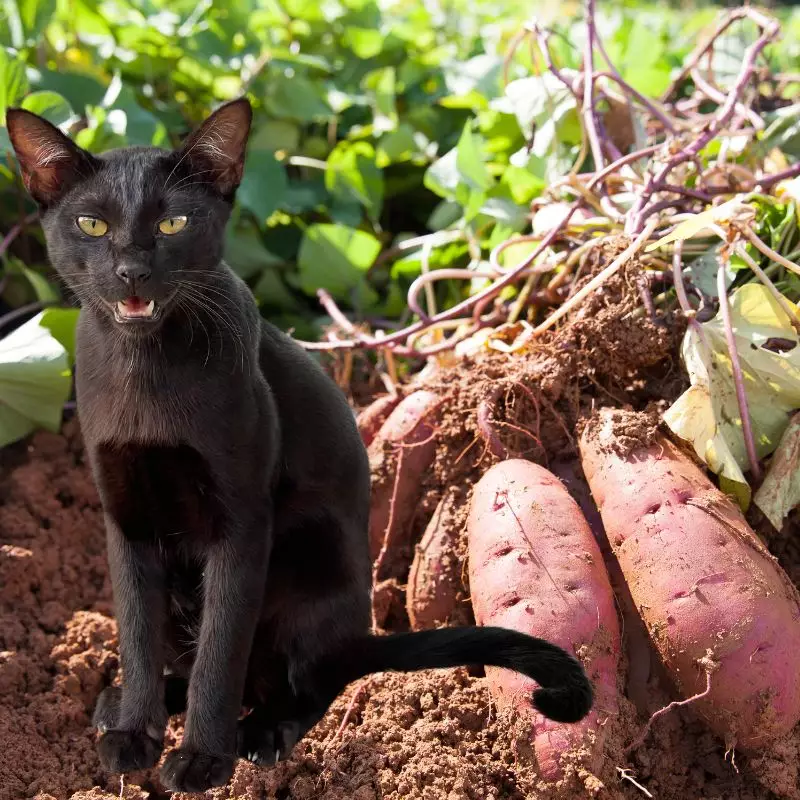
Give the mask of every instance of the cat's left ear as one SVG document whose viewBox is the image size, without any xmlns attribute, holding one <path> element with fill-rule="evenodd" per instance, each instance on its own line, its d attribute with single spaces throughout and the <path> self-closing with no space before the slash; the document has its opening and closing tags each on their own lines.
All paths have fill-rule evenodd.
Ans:
<svg viewBox="0 0 800 800">
<path fill-rule="evenodd" d="M 246 146 L 252 119 L 252 108 L 247 98 L 241 98 L 225 104 L 212 113 L 199 128 L 186 141 L 178 152 L 180 159 L 187 159 L 206 182 L 212 183 L 224 197 L 231 198 L 242 180 L 245 158 Z"/>
</svg>

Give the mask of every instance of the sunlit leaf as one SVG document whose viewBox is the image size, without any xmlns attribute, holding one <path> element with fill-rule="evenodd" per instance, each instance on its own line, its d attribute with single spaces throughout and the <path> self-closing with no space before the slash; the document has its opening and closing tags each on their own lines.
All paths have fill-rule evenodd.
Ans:
<svg viewBox="0 0 800 800">
<path fill-rule="evenodd" d="M 41 324 L 43 314 L 39 314 L 0 341 L 0 447 L 20 439 L 39 427 L 54 431 L 60 428 L 63 406 L 69 396 L 71 388 L 71 376 L 67 349 Z"/>
<path fill-rule="evenodd" d="M 750 491 L 743 472 L 748 466 L 741 419 L 723 323 L 719 315 L 699 328 L 690 325 L 685 335 L 681 353 L 692 385 L 666 412 L 664 419 L 674 433 L 692 444 L 696 453 L 711 469 L 734 487 L 742 505 L 747 506 Z M 763 458 L 775 450 L 794 410 L 800 407 L 800 340 L 788 317 L 762 284 L 750 283 L 738 288 L 731 297 L 731 315 L 737 350 L 741 364 L 758 458 Z M 770 345 L 776 341 L 783 343 L 779 350 Z"/>
<path fill-rule="evenodd" d="M 4 48 L 0 47 L 0 121 L 4 121 L 7 108 L 18 105 L 28 90 L 28 83 L 24 62 L 10 55 Z"/>
<path fill-rule="evenodd" d="M 768 470 L 761 486 L 754 496 L 754 501 L 776 529 L 780 530 L 787 515 L 800 504 L 800 413 L 796 413 L 786 429 L 773 456 Z"/>
<path fill-rule="evenodd" d="M 364 285 L 364 271 L 372 265 L 381 248 L 380 242 L 369 233 L 340 225 L 314 224 L 306 230 L 301 244 L 298 259 L 301 289 L 306 293 L 313 296 L 319 288 L 325 288 L 335 297 L 346 300 L 351 299 L 351 293 Z"/>
<path fill-rule="evenodd" d="M 258 219 L 261 224 L 280 206 L 286 196 L 287 182 L 285 171 L 272 152 L 264 150 L 250 150 L 247 155 L 243 180 L 237 192 L 238 199 L 242 206 L 251 211 Z"/>
<path fill-rule="evenodd" d="M 28 94 L 22 102 L 21 106 L 26 109 L 43 117 L 56 126 L 62 126 L 74 119 L 75 115 L 67 100 L 57 93 L 50 91 L 39 91 Z"/>
<path fill-rule="evenodd" d="M 382 174 L 376 163 L 375 151 L 372 145 L 366 142 L 341 142 L 328 157 L 325 178 L 326 187 L 331 194 L 343 200 L 355 201 L 365 207 L 372 218 L 377 219 L 380 215 L 383 202 L 383 179 Z"/>
<path fill-rule="evenodd" d="M 73 308 L 51 308 L 42 311 L 40 323 L 43 327 L 49 330 L 52 335 L 66 350 L 69 356 L 70 364 L 74 364 L 75 358 L 75 350 L 76 330 L 79 314 L 79 309 Z"/>
</svg>

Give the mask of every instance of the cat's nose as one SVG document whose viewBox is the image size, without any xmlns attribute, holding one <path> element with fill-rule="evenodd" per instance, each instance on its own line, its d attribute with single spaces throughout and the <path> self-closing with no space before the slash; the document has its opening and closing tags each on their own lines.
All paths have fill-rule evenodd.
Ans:
<svg viewBox="0 0 800 800">
<path fill-rule="evenodd" d="M 116 268 L 116 275 L 134 292 L 137 285 L 141 286 L 149 280 L 151 276 L 151 269 L 145 265 L 127 262 L 124 262 Z"/>
</svg>

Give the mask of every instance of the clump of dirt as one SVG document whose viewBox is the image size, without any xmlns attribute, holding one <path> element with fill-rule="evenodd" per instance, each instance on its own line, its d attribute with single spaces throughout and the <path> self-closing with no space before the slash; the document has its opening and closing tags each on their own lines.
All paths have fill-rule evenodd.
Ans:
<svg viewBox="0 0 800 800">
<path fill-rule="evenodd" d="M 578 428 L 581 433 L 588 430 L 589 439 L 598 440 L 597 444 L 601 452 L 611 449 L 615 455 L 624 459 L 636 451 L 648 447 L 656 441 L 660 426 L 660 417 L 654 408 L 644 413 L 638 413 L 623 409 L 617 409 L 608 414 L 604 422 L 596 415 L 580 421 Z M 602 425 L 608 425 L 613 432 L 600 430 Z"/>
<path fill-rule="evenodd" d="M 644 268 L 634 257 L 588 299 L 555 331 L 528 340 L 522 348 L 510 353 L 489 350 L 460 362 L 457 368 L 432 373 L 423 386 L 446 397 L 439 424 L 436 478 L 438 494 L 444 486 L 470 480 L 495 458 L 478 428 L 477 410 L 482 401 L 492 398 L 494 429 L 508 456 L 525 457 L 548 466 L 551 459 L 577 453 L 575 433 L 579 420 L 598 405 L 626 406 L 638 411 L 672 402 L 687 385 L 679 366 L 678 351 L 685 324 L 679 316 L 648 316 L 642 307 L 639 291 Z M 621 237 L 596 247 L 585 261 L 585 276 L 575 283 L 575 292 L 628 246 L 628 239 Z"/>
</svg>

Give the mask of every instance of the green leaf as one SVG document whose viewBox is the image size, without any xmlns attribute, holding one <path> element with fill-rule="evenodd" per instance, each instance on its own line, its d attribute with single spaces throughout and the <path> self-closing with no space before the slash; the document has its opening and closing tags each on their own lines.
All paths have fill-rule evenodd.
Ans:
<svg viewBox="0 0 800 800">
<path fill-rule="evenodd" d="M 630 84 L 643 95 L 651 97 L 659 97 L 669 87 L 672 77 L 670 68 L 666 65 L 655 67 L 644 67 L 640 69 L 632 69 L 626 77 Z"/>
<path fill-rule="evenodd" d="M 274 76 L 270 83 L 265 103 L 274 116 L 295 119 L 302 122 L 312 122 L 318 119 L 330 117 L 332 112 L 321 91 L 311 81 L 301 76 L 287 77 L 281 73 Z"/>
<path fill-rule="evenodd" d="M 778 148 L 786 155 L 795 158 L 800 158 L 800 102 L 778 109 L 766 117 L 772 120 L 763 133 L 759 149 L 764 155 L 774 148 Z"/>
<path fill-rule="evenodd" d="M 121 110 L 125 115 L 125 134 L 129 145 L 154 146 L 163 146 L 167 141 L 166 129 L 163 123 L 154 115 L 140 106 L 133 91 L 128 87 L 120 86 L 118 93 L 114 98 L 112 106 L 114 110 Z"/>
<path fill-rule="evenodd" d="M 544 190 L 546 184 L 542 179 L 533 174 L 527 169 L 510 165 L 504 172 L 501 182 L 502 186 L 507 187 L 514 202 L 520 205 L 527 205 Z"/>
<path fill-rule="evenodd" d="M 376 157 L 376 165 L 382 169 L 390 164 L 410 160 L 417 150 L 413 130 L 409 125 L 402 123 L 396 130 L 382 136 L 379 142 Z"/>
<path fill-rule="evenodd" d="M 692 443 L 696 453 L 714 472 L 734 486 L 737 496 L 749 500 L 750 489 L 744 476 L 748 463 L 724 326 L 719 315 L 701 326 L 702 335 L 695 325 L 687 328 L 681 353 L 692 385 L 672 406 L 663 418 L 675 434 Z M 748 283 L 736 290 L 731 297 L 731 315 L 738 355 L 740 360 L 758 457 L 762 458 L 774 451 L 789 422 L 790 414 L 800 406 L 800 338 L 783 310 L 764 286 L 756 283 Z M 785 342 L 779 353 L 770 347 L 770 340 Z"/>
<path fill-rule="evenodd" d="M 754 501 L 776 529 L 780 531 L 787 515 L 800 504 L 800 413 L 796 413 L 787 427 L 774 454 L 762 484 L 754 497 Z"/>
<path fill-rule="evenodd" d="M 25 40 L 35 42 L 44 30 L 56 10 L 56 0 L 19 0 L 16 4 L 19 14 L 19 18 L 24 34 Z M 6 0 L 5 5 L 7 13 L 13 4 L 10 0 Z"/>
<path fill-rule="evenodd" d="M 79 131 L 75 138 L 76 143 L 81 147 L 95 153 L 101 153 L 107 150 L 128 145 L 125 133 L 127 125 L 127 119 L 123 111 L 108 111 L 101 107 L 87 108 L 89 127 Z"/>
<path fill-rule="evenodd" d="M 257 230 L 250 224 L 245 225 L 229 226 L 226 233 L 225 252 L 224 259 L 241 278 L 248 280 L 265 271 L 285 263 L 281 259 L 266 248 Z"/>
<path fill-rule="evenodd" d="M 300 306 L 297 300 L 287 288 L 276 268 L 269 268 L 264 271 L 253 289 L 254 294 L 264 307 L 284 312 L 300 311 Z"/>
<path fill-rule="evenodd" d="M 40 323 L 44 314 L 39 314 L 0 341 L 0 447 L 22 438 L 39 427 L 58 432 L 61 424 L 63 405 L 68 398 L 71 390 L 71 377 L 67 349 Z"/>
<path fill-rule="evenodd" d="M 470 124 L 466 123 L 456 150 L 456 165 L 461 181 L 474 189 L 485 192 L 493 186 L 494 180 L 487 170 L 482 149 L 483 142 L 482 137 L 472 132 Z"/>
<path fill-rule="evenodd" d="M 503 59 L 495 55 L 486 53 L 474 57 L 466 61 L 454 61 L 445 68 L 444 73 L 445 83 L 450 94 L 457 97 L 476 96 L 483 98 L 483 106 L 487 106 L 487 101 L 497 97 L 501 90 L 501 79 L 503 67 Z"/>
<path fill-rule="evenodd" d="M 66 99 L 57 93 L 50 91 L 37 91 L 26 96 L 21 105 L 26 109 L 43 117 L 56 126 L 62 126 L 74 120 L 76 116 Z"/>
<path fill-rule="evenodd" d="M 242 183 L 237 191 L 237 197 L 241 205 L 251 211 L 257 218 L 261 224 L 276 210 L 280 207 L 287 193 L 288 185 L 285 170 L 270 150 L 250 150 L 247 155 Z"/>
<path fill-rule="evenodd" d="M 351 27 L 347 27 L 341 41 L 345 46 L 350 48 L 356 56 L 362 59 L 370 59 L 376 56 L 381 52 L 384 42 L 384 36 L 380 31 L 366 28 Z"/>
<path fill-rule="evenodd" d="M 424 178 L 425 186 L 446 199 L 455 200 L 464 208 L 464 216 L 468 221 L 475 217 L 486 200 L 486 193 L 494 184 L 494 180 L 488 170 L 484 161 L 482 138 L 471 130 L 469 122 L 464 127 L 457 147 L 445 154 L 426 171 Z"/>
<path fill-rule="evenodd" d="M 380 242 L 369 233 L 340 225 L 324 224 L 314 224 L 306 229 L 300 248 L 298 259 L 301 290 L 314 297 L 318 288 L 325 288 L 337 299 L 348 301 L 355 290 L 364 286 L 364 272 L 371 266 L 381 249 Z"/>
<path fill-rule="evenodd" d="M 754 24 L 746 20 L 742 23 L 731 26 L 720 36 L 716 39 L 711 55 L 710 64 L 715 84 L 721 87 L 730 87 L 738 76 L 741 70 L 747 47 L 755 41 L 758 35 Z"/>
<path fill-rule="evenodd" d="M 530 145 L 510 160 L 516 166 L 522 166 L 533 157 L 541 160 L 543 167 L 541 177 L 548 181 L 554 180 L 567 172 L 572 165 L 576 148 L 580 145 L 582 134 L 578 111 L 574 95 L 561 81 L 549 72 L 538 76 L 512 81 L 506 88 L 506 98 L 524 136 L 532 138 Z M 571 70 L 562 70 L 567 79 L 573 79 L 578 74 Z"/>
<path fill-rule="evenodd" d="M 52 91 L 62 95 L 74 110 L 81 114 L 87 106 L 100 106 L 106 91 L 106 87 L 94 77 L 76 72 L 58 72 L 45 69 L 40 72 L 39 77 L 35 84 L 38 89 Z"/>
<path fill-rule="evenodd" d="M 50 308 L 42 312 L 40 324 L 49 331 L 52 335 L 66 350 L 69 356 L 70 364 L 74 364 L 75 358 L 75 348 L 76 331 L 80 309 L 70 308 Z"/>
<path fill-rule="evenodd" d="M 4 48 L 0 47 L 0 121 L 5 122 L 5 116 L 7 108 L 19 105 L 28 90 L 28 81 L 26 76 L 25 65 L 23 61 L 10 55 Z"/>
<path fill-rule="evenodd" d="M 718 291 L 717 276 L 719 265 L 719 258 L 722 248 L 722 243 L 710 247 L 707 251 L 696 258 L 684 268 L 684 273 L 690 281 L 708 297 L 717 298 L 719 295 Z M 726 289 L 729 289 L 736 277 L 736 271 L 729 263 L 725 268 L 725 281 Z"/>
<path fill-rule="evenodd" d="M 375 127 L 378 132 L 390 131 L 396 129 L 398 118 L 396 107 L 396 72 L 394 68 L 389 67 L 384 69 L 377 70 L 367 75 L 364 80 L 364 86 L 374 91 L 375 118 L 374 123 Z"/>
<path fill-rule="evenodd" d="M 41 302 L 57 302 L 59 299 L 59 294 L 43 275 L 35 270 L 26 266 L 22 262 L 15 259 L 16 264 L 31 285 L 35 293 L 37 300 Z"/>
<path fill-rule="evenodd" d="M 452 198 L 460 182 L 460 176 L 457 163 L 457 152 L 455 148 L 442 156 L 429 167 L 424 176 L 424 185 L 429 189 L 444 198 Z"/>
<path fill-rule="evenodd" d="M 488 198 L 480 209 L 480 213 L 505 225 L 509 229 L 509 233 L 522 231 L 528 222 L 530 213 L 529 208 L 518 205 L 508 198 L 496 196 Z"/>
<path fill-rule="evenodd" d="M 249 147 L 256 150 L 285 151 L 292 154 L 297 151 L 300 141 L 300 130 L 297 124 L 286 120 L 268 120 L 254 131 L 249 140 Z"/>
<path fill-rule="evenodd" d="M 383 201 L 383 175 L 376 163 L 376 154 L 373 146 L 366 141 L 351 143 L 341 141 L 328 157 L 325 178 L 326 187 L 331 194 L 344 201 L 357 202 L 364 206 L 372 219 L 377 221 L 381 212 Z"/>
</svg>

